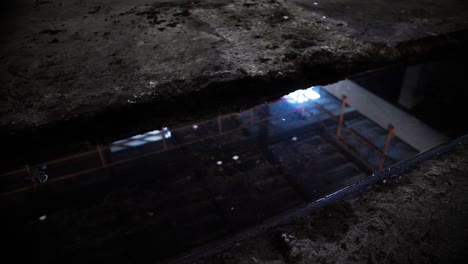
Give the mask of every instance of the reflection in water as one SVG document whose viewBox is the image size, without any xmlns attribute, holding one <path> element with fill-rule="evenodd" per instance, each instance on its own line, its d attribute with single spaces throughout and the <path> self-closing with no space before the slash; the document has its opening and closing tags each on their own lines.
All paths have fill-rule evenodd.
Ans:
<svg viewBox="0 0 468 264">
<path fill-rule="evenodd" d="M 320 95 L 315 91 L 313 87 L 311 87 L 311 88 L 303 90 L 298 90 L 287 95 L 282 98 L 286 99 L 288 102 L 293 103 L 302 103 L 306 102 L 310 100 L 314 100 L 320 98 Z"/>
<path fill-rule="evenodd" d="M 269 104 L 260 105 L 246 111 L 224 115 L 192 124 L 156 130 L 116 142 L 108 146 L 98 146 L 92 150 L 41 164 L 2 174 L 1 197 L 3 210 L 10 213 L 7 225 L 17 238 L 35 242 L 37 253 L 50 249 L 58 250 L 60 254 L 38 254 L 41 261 L 59 261 L 72 259 L 78 262 L 115 259 L 130 262 L 147 261 L 159 261 L 173 257 L 210 242 L 218 241 L 275 217 L 297 209 L 317 199 L 363 179 L 373 172 L 415 155 L 418 151 L 398 136 L 398 127 L 388 129 L 366 115 L 347 104 L 347 97 L 335 97 L 321 86 L 297 91 Z M 41 175 L 47 175 L 48 181 L 42 182 L 31 173 L 39 167 L 45 168 Z M 38 219 L 47 224 L 38 225 Z"/>
<path fill-rule="evenodd" d="M 161 132 L 161 130 L 157 130 L 151 131 L 143 134 L 137 135 L 134 136 L 127 139 L 117 141 L 112 144 L 110 150 L 111 152 L 115 152 L 124 150 L 130 147 L 136 147 L 149 143 L 158 141 L 162 141 L 165 138 L 169 138 L 171 137 L 171 133 L 167 127 L 166 127 L 162 129 L 163 132 L 164 130 L 164 136 Z M 195 126 L 194 129 L 196 129 Z"/>
</svg>

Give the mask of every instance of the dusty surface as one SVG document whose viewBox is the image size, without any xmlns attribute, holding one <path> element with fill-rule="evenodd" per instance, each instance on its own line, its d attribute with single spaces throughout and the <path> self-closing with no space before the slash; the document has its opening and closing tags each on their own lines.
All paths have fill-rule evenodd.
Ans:
<svg viewBox="0 0 468 264">
<path fill-rule="evenodd" d="M 463 40 L 457 35 L 433 39 L 425 44 L 417 43 L 401 44 L 417 39 L 445 34 L 466 29 L 468 10 L 466 2 L 457 0 L 441 1 L 430 0 L 406 1 L 317 1 L 293 0 L 217 0 L 195 1 L 175 0 L 97 1 L 10 1 L 2 1 L 2 22 L 0 38 L 0 133 L 4 135 L 57 123 L 66 120 L 87 120 L 91 117 L 117 109 L 136 109 L 137 115 L 123 117 L 119 114 L 107 114 L 105 119 L 110 124 L 142 118 L 159 118 L 161 122 L 173 120 L 174 112 L 194 113 L 208 107 L 224 105 L 217 98 L 267 97 L 278 92 L 305 86 L 312 83 L 322 83 L 385 64 L 406 59 L 424 57 L 438 48 L 445 50 L 460 47 Z M 83 133 L 95 133 L 93 126 L 85 128 L 79 123 L 71 131 L 79 126 Z"/>
<path fill-rule="evenodd" d="M 465 263 L 468 258 L 468 194 L 468 145 L 459 145 L 452 151 L 439 157 L 424 162 L 407 173 L 395 177 L 357 197 L 347 199 L 335 205 L 327 207 L 318 213 L 272 230 L 254 239 L 249 240 L 228 251 L 206 260 L 196 263 L 267 263 L 271 264 L 292 263 Z"/>
</svg>

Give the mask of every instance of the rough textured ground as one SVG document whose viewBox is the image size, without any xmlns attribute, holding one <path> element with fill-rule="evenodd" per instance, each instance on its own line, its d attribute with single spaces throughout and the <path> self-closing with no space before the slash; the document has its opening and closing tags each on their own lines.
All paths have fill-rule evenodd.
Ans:
<svg viewBox="0 0 468 264">
<path fill-rule="evenodd" d="M 468 145 L 458 145 L 455 149 L 441 156 L 424 162 L 410 171 L 389 180 L 357 197 L 347 199 L 335 205 L 327 207 L 318 213 L 272 230 L 254 239 L 249 240 L 228 251 L 209 259 L 196 263 L 267 263 L 271 264 L 294 263 L 465 263 L 468 258 L 468 158 Z"/>
<path fill-rule="evenodd" d="M 289 0 L 137 0 L 133 1 L 113 0 L 84 1 L 80 0 L 50 1 L 7 0 L 1 3 L 0 66 L 0 131 L 2 135 L 57 123 L 66 120 L 83 120 L 110 110 L 112 123 L 120 121 L 112 111 L 121 108 L 137 110 L 138 115 L 122 118 L 126 121 L 149 117 L 143 113 L 152 110 L 151 118 L 159 118 L 162 122 L 182 118 L 174 116 L 177 111 L 192 114 L 217 104 L 215 99 L 230 97 L 267 97 L 273 94 L 314 83 L 324 83 L 347 75 L 408 58 L 422 58 L 437 49 L 450 50 L 461 45 L 460 35 L 445 36 L 449 33 L 467 29 L 468 6 L 465 1 L 452 0 L 444 1 L 427 0 L 405 1 L 353 1 L 343 0 L 323 1 Z M 406 42 L 438 35 L 444 36 L 422 43 Z M 218 108 L 226 102 L 218 102 Z"/>
</svg>

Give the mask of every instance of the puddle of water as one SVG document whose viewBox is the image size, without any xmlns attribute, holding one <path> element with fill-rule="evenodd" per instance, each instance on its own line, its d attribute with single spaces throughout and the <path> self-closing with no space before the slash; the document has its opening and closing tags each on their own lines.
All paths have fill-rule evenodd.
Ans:
<svg viewBox="0 0 468 264">
<path fill-rule="evenodd" d="M 128 261 L 163 261 L 213 241 L 219 241 L 276 217 L 295 210 L 358 181 L 380 170 L 439 144 L 448 139 L 406 112 L 367 91 L 354 82 L 345 81 L 334 85 L 298 90 L 272 103 L 260 105 L 239 113 L 234 113 L 176 127 L 166 127 L 117 141 L 107 146 L 99 146 L 87 152 L 64 156 L 60 159 L 2 174 L 0 187 L 2 211 L 10 217 L 3 220 L 8 228 L 6 232 L 19 241 L 29 241 L 41 262 L 73 259 L 78 262 L 101 259 L 116 259 Z M 52 249 L 60 254 L 44 254 Z"/>
</svg>

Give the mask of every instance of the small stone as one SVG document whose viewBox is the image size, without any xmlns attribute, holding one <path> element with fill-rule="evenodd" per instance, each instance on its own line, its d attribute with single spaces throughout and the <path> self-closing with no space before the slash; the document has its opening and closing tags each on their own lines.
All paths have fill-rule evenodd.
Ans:
<svg viewBox="0 0 468 264">
<path fill-rule="evenodd" d="M 232 157 L 234 161 L 235 160 L 238 160 L 239 158 L 240 157 L 236 155 Z"/>
<path fill-rule="evenodd" d="M 155 88 L 157 86 L 158 82 L 153 80 L 150 80 L 148 83 L 148 87 L 151 88 Z"/>
<path fill-rule="evenodd" d="M 39 220 L 42 221 L 46 220 L 47 216 L 45 215 L 43 215 L 39 217 Z"/>
</svg>

